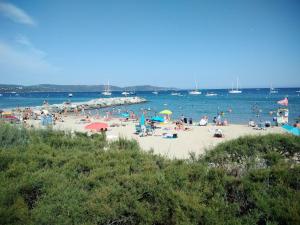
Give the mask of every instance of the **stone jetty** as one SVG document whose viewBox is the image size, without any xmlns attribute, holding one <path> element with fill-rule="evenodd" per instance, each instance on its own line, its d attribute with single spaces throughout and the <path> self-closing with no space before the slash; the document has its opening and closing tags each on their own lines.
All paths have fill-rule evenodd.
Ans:
<svg viewBox="0 0 300 225">
<path fill-rule="evenodd" d="M 63 110 L 72 111 L 75 109 L 79 109 L 79 110 L 83 108 L 87 110 L 92 109 L 97 109 L 101 108 L 117 106 L 124 105 L 138 104 L 141 103 L 146 102 L 146 99 L 139 97 L 134 96 L 136 97 L 123 97 L 103 98 L 98 98 L 83 102 L 66 102 L 62 104 L 56 104 L 48 105 L 47 107 L 43 106 L 43 108 L 46 108 L 51 111 L 56 111 Z"/>
</svg>

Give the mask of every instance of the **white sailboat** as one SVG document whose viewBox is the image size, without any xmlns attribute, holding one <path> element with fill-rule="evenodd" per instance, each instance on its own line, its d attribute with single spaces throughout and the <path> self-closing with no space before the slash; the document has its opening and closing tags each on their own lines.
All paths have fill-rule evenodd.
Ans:
<svg viewBox="0 0 300 225">
<path fill-rule="evenodd" d="M 103 93 L 102 91 L 102 95 L 108 96 L 112 95 L 111 91 L 110 90 L 109 81 L 105 87 L 105 89 Z"/>
<path fill-rule="evenodd" d="M 232 86 L 232 89 L 230 90 L 229 91 L 230 94 L 238 94 L 242 93 L 241 89 L 240 91 L 238 87 L 239 81 L 237 77 L 237 85 L 235 90 Z"/>
<path fill-rule="evenodd" d="M 275 94 L 279 92 L 274 88 L 273 87 L 271 83 L 270 90 L 270 94 Z"/>
<path fill-rule="evenodd" d="M 196 80 L 195 82 L 195 89 L 189 92 L 190 95 L 198 95 L 202 94 L 201 91 L 198 90 L 198 86 Z"/>
<path fill-rule="evenodd" d="M 74 94 L 70 93 L 69 92 L 68 97 L 73 97 L 73 95 Z"/>
</svg>

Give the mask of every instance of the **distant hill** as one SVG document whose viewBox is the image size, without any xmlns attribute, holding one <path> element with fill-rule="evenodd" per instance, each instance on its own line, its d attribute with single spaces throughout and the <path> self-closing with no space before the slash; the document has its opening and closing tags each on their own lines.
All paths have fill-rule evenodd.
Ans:
<svg viewBox="0 0 300 225">
<path fill-rule="evenodd" d="M 104 90 L 105 89 L 105 85 L 61 85 L 47 84 L 31 85 L 27 86 L 23 85 L 7 84 L 0 84 L 0 92 L 100 92 Z M 152 91 L 157 90 L 155 91 L 172 90 L 177 90 L 177 88 L 163 87 L 157 87 L 149 85 L 134 86 L 122 87 L 115 86 L 109 85 L 111 91 L 125 91 L 123 90 L 132 91 Z"/>
</svg>

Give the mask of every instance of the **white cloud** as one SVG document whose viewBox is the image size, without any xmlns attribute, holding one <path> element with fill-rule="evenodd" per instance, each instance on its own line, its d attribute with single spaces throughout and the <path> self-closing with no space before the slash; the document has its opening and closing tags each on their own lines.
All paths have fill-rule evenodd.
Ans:
<svg viewBox="0 0 300 225">
<path fill-rule="evenodd" d="M 60 69 L 49 63 L 46 59 L 46 54 L 42 51 L 34 47 L 31 43 L 27 38 L 23 36 L 23 38 L 19 38 L 16 42 L 20 45 L 14 45 L 10 44 L 0 41 L 0 73 L 7 74 L 12 76 L 17 75 L 49 75 L 56 74 Z"/>
<path fill-rule="evenodd" d="M 36 23 L 33 18 L 32 18 L 23 10 L 10 3 L 0 2 L 0 13 L 4 15 L 6 17 L 17 23 L 19 23 L 32 26 L 36 25 Z"/>
<path fill-rule="evenodd" d="M 30 51 L 32 54 L 37 55 L 38 55 L 43 58 L 46 57 L 46 53 L 43 51 L 36 48 L 26 36 L 22 35 L 17 35 L 15 39 L 15 42 L 20 45 L 28 51 Z"/>
</svg>

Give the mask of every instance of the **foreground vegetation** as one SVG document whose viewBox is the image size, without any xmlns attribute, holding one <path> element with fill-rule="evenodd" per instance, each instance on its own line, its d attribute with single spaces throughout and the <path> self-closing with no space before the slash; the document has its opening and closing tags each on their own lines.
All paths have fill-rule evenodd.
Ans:
<svg viewBox="0 0 300 225">
<path fill-rule="evenodd" d="M 0 125 L 0 224 L 163 224 L 300 224 L 300 168 L 299 164 L 300 138 L 286 135 L 271 135 L 255 137 L 245 137 L 219 145 L 199 159 L 192 154 L 189 160 L 172 160 L 141 151 L 137 143 L 123 139 L 108 144 L 102 134 L 89 137 L 83 134 L 66 134 L 62 132 L 44 131 L 31 131 L 4 125 Z"/>
</svg>

